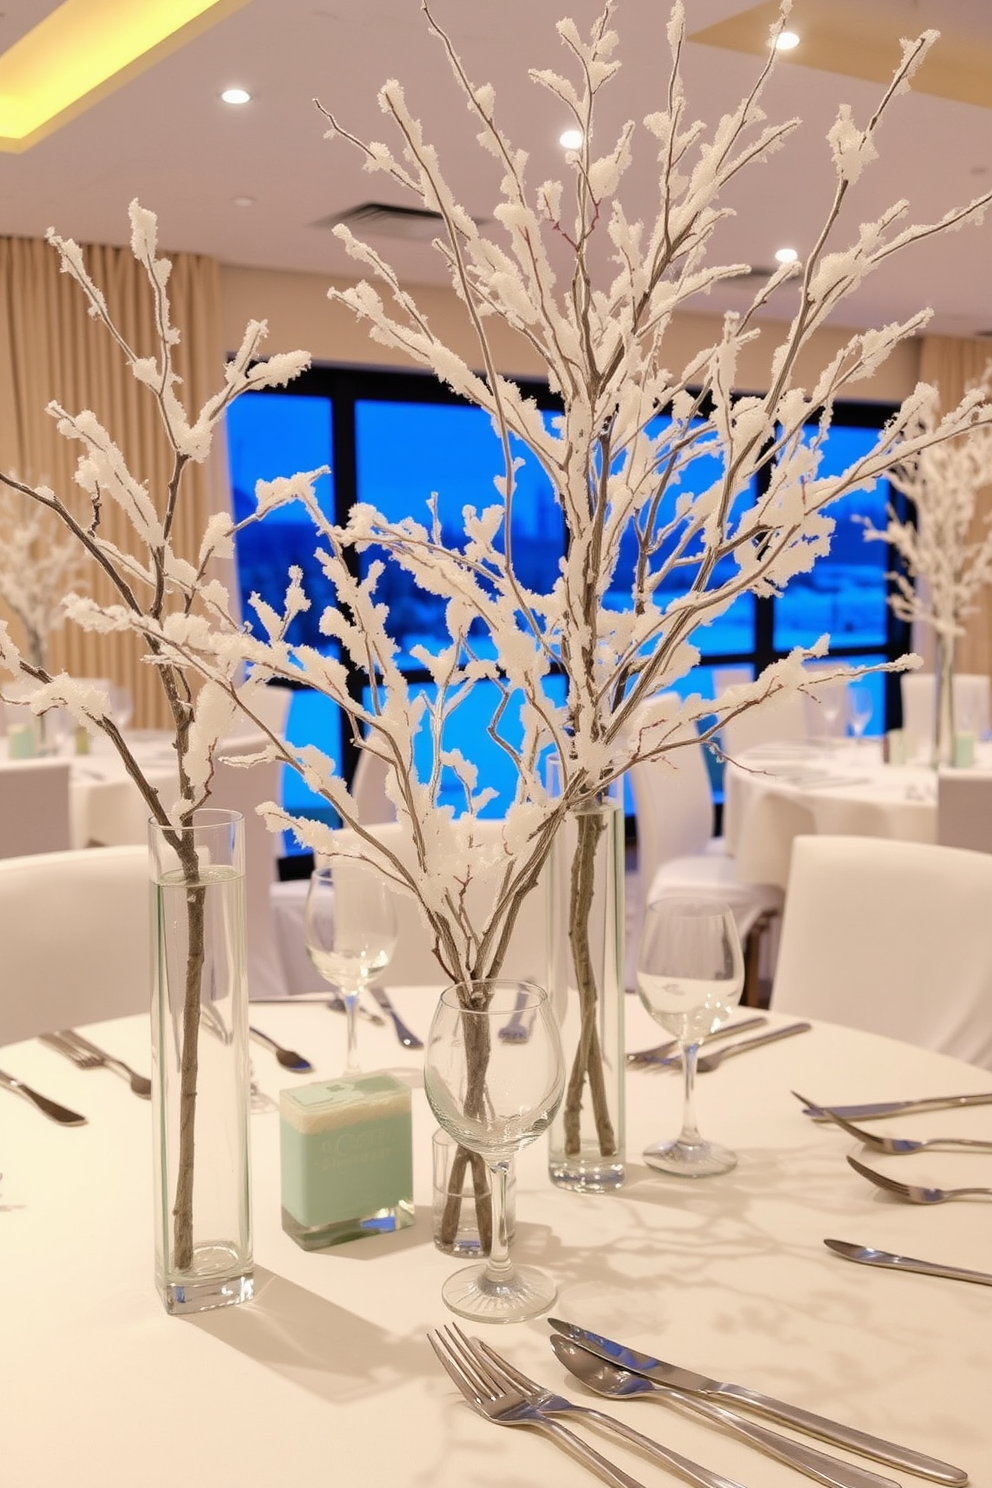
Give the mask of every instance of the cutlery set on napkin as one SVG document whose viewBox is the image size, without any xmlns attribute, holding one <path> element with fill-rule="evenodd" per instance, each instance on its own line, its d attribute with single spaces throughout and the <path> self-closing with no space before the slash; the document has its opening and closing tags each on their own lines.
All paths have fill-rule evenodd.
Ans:
<svg viewBox="0 0 992 1488">
<path fill-rule="evenodd" d="M 876 1463 L 960 1488 L 970 1480 L 963 1469 L 743 1386 L 711 1378 L 645 1354 L 572 1323 L 550 1317 L 552 1350 L 569 1371 L 596 1394 L 619 1400 L 649 1396 L 720 1427 L 722 1433 L 739 1439 L 831 1488 L 899 1488 L 891 1477 L 833 1455 L 814 1444 L 783 1435 L 752 1419 L 750 1413 Z M 621 1488 L 641 1488 L 635 1479 L 588 1446 L 557 1418 L 578 1416 L 637 1447 L 700 1488 L 741 1488 L 736 1482 L 693 1461 L 607 1413 L 571 1401 L 531 1379 L 481 1340 L 468 1338 L 456 1324 L 429 1335 L 429 1342 L 441 1364 L 474 1411 L 499 1425 L 530 1425 L 556 1438 L 607 1481 Z"/>
</svg>

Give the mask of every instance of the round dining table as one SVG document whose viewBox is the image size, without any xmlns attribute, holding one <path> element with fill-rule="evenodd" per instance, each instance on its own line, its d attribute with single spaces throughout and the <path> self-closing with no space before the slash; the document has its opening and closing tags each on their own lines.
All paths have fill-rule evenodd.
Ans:
<svg viewBox="0 0 992 1488">
<path fill-rule="evenodd" d="M 535 1431 L 499 1429 L 471 1411 L 436 1362 L 427 1333 L 453 1320 L 440 1299 L 441 1283 L 458 1262 L 433 1247 L 431 1220 L 431 1115 L 422 1091 L 421 1056 L 400 1047 L 390 1025 L 360 1024 L 362 1066 L 397 1071 L 413 1088 L 415 1224 L 309 1254 L 282 1231 L 280 1214 L 278 1090 L 342 1072 L 345 1019 L 322 1004 L 295 1000 L 251 1007 L 252 1023 L 313 1062 L 315 1075 L 294 1076 L 254 1043 L 251 1055 L 258 1096 L 251 1122 L 256 1296 L 250 1303 L 184 1318 L 167 1317 L 153 1285 L 151 1108 L 108 1069 L 79 1070 L 35 1039 L 0 1049 L 0 1068 L 88 1117 L 86 1126 L 63 1128 L 0 1088 L 0 1480 L 6 1488 L 323 1488 L 535 1488 L 597 1481 L 586 1468 Z M 992 1271 L 992 1200 L 915 1207 L 877 1189 L 849 1168 L 847 1154 L 909 1181 L 992 1184 L 992 1156 L 943 1151 L 898 1158 L 867 1153 L 845 1131 L 810 1120 L 793 1091 L 822 1104 L 989 1092 L 992 1074 L 900 1042 L 825 1024 L 729 1060 L 697 1081 L 700 1129 L 738 1151 L 737 1168 L 719 1178 L 677 1179 L 649 1170 L 639 1155 L 646 1143 L 678 1130 L 682 1087 L 677 1071 L 630 1069 L 627 1079 L 628 1181 L 609 1197 L 564 1192 L 549 1185 L 543 1140 L 519 1155 L 515 1257 L 545 1267 L 559 1287 L 552 1314 L 719 1380 L 737 1382 L 966 1468 L 977 1488 L 992 1486 L 992 1288 L 849 1263 L 824 1247 L 828 1236 L 979 1271 Z M 469 1326 L 535 1379 L 578 1401 L 600 1405 L 659 1441 L 751 1488 L 784 1488 L 800 1480 L 793 1469 L 659 1400 L 598 1401 L 556 1361 L 543 1318 L 501 1327 Z M 992 1104 L 873 1123 L 896 1134 L 992 1136 Z M 140 1016 L 88 1028 L 95 1043 L 148 1072 L 148 1019 Z M 579 1425 L 579 1432 L 646 1488 L 675 1479 L 635 1449 Z M 392 998 L 410 1028 L 426 1036 L 436 992 L 397 987 Z M 628 1049 L 656 1043 L 662 1033 L 628 995 Z M 925 1480 L 863 1462 L 900 1484 Z"/>
<path fill-rule="evenodd" d="M 896 766 L 883 762 L 881 742 L 875 738 L 858 741 L 784 741 L 753 748 L 725 766 L 724 780 L 723 836 L 727 852 L 734 857 L 738 874 L 746 882 L 787 886 L 793 838 L 801 834 L 832 834 L 879 837 L 932 844 L 937 841 L 937 774 L 923 759 Z M 992 745 L 980 744 L 976 761 L 985 771 L 992 767 Z"/>
</svg>

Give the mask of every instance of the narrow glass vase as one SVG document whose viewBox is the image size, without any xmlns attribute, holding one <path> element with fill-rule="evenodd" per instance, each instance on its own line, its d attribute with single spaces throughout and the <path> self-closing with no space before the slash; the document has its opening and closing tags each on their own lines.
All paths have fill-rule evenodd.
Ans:
<svg viewBox="0 0 992 1488">
<path fill-rule="evenodd" d="M 617 786 L 579 803 L 568 815 L 555 840 L 550 866 L 549 990 L 561 1032 L 566 1062 L 565 1096 L 550 1130 L 549 1173 L 555 1185 L 576 1191 L 607 1192 L 618 1189 L 625 1180 L 624 935 L 624 818 Z"/>
<path fill-rule="evenodd" d="M 192 1313 L 249 1300 L 253 1294 L 249 1158 L 250 1078 L 249 1074 L 243 818 L 236 812 L 202 808 L 187 828 L 150 825 L 153 932 L 152 1062 L 155 1185 L 156 1283 L 168 1313 Z"/>
</svg>

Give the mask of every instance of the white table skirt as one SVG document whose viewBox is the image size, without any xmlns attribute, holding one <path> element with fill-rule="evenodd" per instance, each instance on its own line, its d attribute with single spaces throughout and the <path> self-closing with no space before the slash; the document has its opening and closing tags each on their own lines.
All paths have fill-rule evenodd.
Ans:
<svg viewBox="0 0 992 1488">
<path fill-rule="evenodd" d="M 358 1488 L 534 1488 L 596 1481 L 551 1443 L 528 1432 L 495 1429 L 469 1412 L 432 1357 L 425 1332 L 450 1320 L 438 1290 L 454 1263 L 431 1244 L 429 1138 L 433 1123 L 421 1092 L 415 1092 L 415 1226 L 315 1255 L 299 1250 L 279 1227 L 278 1116 L 259 1113 L 252 1120 L 257 1298 L 252 1304 L 181 1320 L 166 1317 L 152 1284 L 150 1110 L 113 1073 L 77 1070 L 35 1041 L 0 1050 L 0 1066 L 90 1116 L 83 1129 L 59 1129 L 22 1101 L 0 1090 L 0 1350 L 5 1364 L 0 1403 L 0 1480 L 11 1488 L 270 1488 L 295 1482 Z M 629 1181 L 621 1194 L 600 1198 L 556 1192 L 546 1182 L 542 1142 L 519 1161 L 517 1256 L 546 1266 L 561 1287 L 555 1312 L 680 1363 L 756 1387 L 966 1467 L 976 1488 L 992 1486 L 992 1434 L 988 1406 L 992 1361 L 992 1289 L 849 1265 L 821 1244 L 829 1235 L 991 1271 L 990 1204 L 981 1200 L 926 1209 L 902 1204 L 868 1186 L 843 1160 L 858 1144 L 803 1117 L 790 1089 L 833 1102 L 992 1089 L 992 1074 L 888 1040 L 820 1024 L 813 1032 L 733 1060 L 698 1082 L 701 1129 L 739 1150 L 739 1167 L 724 1177 L 693 1182 L 653 1174 L 639 1160 L 645 1142 L 675 1131 L 681 1105 L 677 1076 L 637 1073 L 628 1078 Z M 657 1403 L 611 1404 L 640 1429 L 754 1488 L 796 1488 L 793 1471 Z M 309 1056 L 324 1075 L 338 1074 L 344 1055 L 343 1020 L 319 1005 L 282 1005 L 252 1010 L 262 1028 Z M 485 1330 L 485 1337 L 534 1376 L 579 1399 L 588 1398 L 551 1355 L 544 1320 Z M 992 1157 L 940 1155 L 866 1161 L 916 1180 L 992 1182 Z M 991 1106 L 892 1122 L 894 1132 L 992 1135 Z M 97 1041 L 147 1070 L 148 1022 L 138 1018 L 89 1030 Z M 391 1032 L 361 1023 L 365 1066 L 418 1067 Z M 633 1451 L 599 1437 L 595 1443 L 646 1485 L 671 1480 Z M 402 1016 L 426 1034 L 434 996 L 410 988 L 395 995 Z M 292 1078 L 255 1046 L 253 1065 L 262 1088 L 273 1096 Z M 660 1033 L 630 997 L 628 1047 L 656 1041 Z"/>
<path fill-rule="evenodd" d="M 739 875 L 745 882 L 787 885 L 793 837 L 804 834 L 836 834 L 880 837 L 933 844 L 937 839 L 936 774 L 925 765 L 889 766 L 882 763 L 879 743 L 871 739 L 858 747 L 843 746 L 830 751 L 816 751 L 808 746 L 794 745 L 795 753 L 753 750 L 726 766 L 723 830 L 727 850 L 735 859 Z"/>
</svg>

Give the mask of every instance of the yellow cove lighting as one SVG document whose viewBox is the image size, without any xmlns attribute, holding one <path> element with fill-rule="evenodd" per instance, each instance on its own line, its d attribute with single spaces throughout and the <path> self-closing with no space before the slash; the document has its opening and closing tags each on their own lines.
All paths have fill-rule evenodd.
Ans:
<svg viewBox="0 0 992 1488">
<path fill-rule="evenodd" d="M 147 67 L 245 4 L 247 0 L 66 0 L 0 56 L 0 151 L 21 152 Z"/>
</svg>

